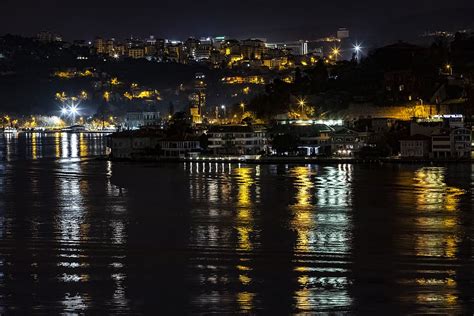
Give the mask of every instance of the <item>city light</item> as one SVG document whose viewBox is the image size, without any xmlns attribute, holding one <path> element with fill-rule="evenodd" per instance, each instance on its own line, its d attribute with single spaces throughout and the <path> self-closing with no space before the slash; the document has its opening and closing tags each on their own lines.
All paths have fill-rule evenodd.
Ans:
<svg viewBox="0 0 474 316">
<path fill-rule="evenodd" d="M 73 104 L 71 105 L 69 110 L 72 115 L 77 115 L 79 113 L 78 110 L 77 105 Z"/>
<path fill-rule="evenodd" d="M 78 104 L 74 103 L 72 103 L 69 105 L 61 108 L 61 116 L 66 116 L 71 117 L 72 124 L 75 124 L 77 114 L 78 115 L 79 115 L 79 111 Z"/>
<path fill-rule="evenodd" d="M 340 56 L 340 48 L 336 47 L 335 46 L 332 50 L 332 55 L 333 55 L 335 60 L 337 61 L 338 59 L 339 54 Z"/>
<path fill-rule="evenodd" d="M 446 71 L 451 75 L 453 74 L 453 70 L 452 65 L 448 63 L 448 64 L 445 65 Z"/>
<path fill-rule="evenodd" d="M 355 57 L 358 62 L 360 58 L 360 54 L 362 50 L 362 47 L 360 43 L 355 43 L 353 46 L 354 53 L 357 55 Z"/>
<path fill-rule="evenodd" d="M 306 100 L 303 96 L 302 98 L 297 99 L 297 102 L 299 106 L 301 109 L 301 115 L 304 115 L 304 109 L 306 104 Z"/>
</svg>

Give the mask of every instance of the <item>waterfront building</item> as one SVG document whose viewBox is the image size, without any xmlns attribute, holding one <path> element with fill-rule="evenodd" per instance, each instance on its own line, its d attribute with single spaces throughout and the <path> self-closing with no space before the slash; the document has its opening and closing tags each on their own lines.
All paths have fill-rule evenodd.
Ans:
<svg viewBox="0 0 474 316">
<path fill-rule="evenodd" d="M 471 155 L 471 145 L 472 133 L 470 129 L 464 128 L 456 128 L 449 130 L 444 130 L 437 134 L 431 135 L 432 151 L 432 158 L 469 158 Z"/>
<path fill-rule="evenodd" d="M 158 140 L 157 143 L 160 150 L 159 157 L 172 158 L 181 158 L 190 156 L 194 157 L 198 156 L 201 151 L 200 141 L 198 137 L 194 136 L 186 136 L 184 137 L 170 137 Z"/>
<path fill-rule="evenodd" d="M 333 132 L 331 134 L 331 151 L 333 155 L 340 156 L 351 157 L 367 144 L 361 140 L 358 132 L 344 127 L 338 128 Z"/>
<path fill-rule="evenodd" d="M 413 135 L 400 140 L 400 154 L 402 158 L 427 158 L 430 153 L 431 137 L 423 135 Z"/>
<path fill-rule="evenodd" d="M 258 126 L 236 125 L 212 125 L 207 132 L 209 145 L 208 146 L 209 150 L 214 154 L 221 155 L 253 155 L 258 154 L 267 150 L 267 146 L 266 131 L 264 127 Z"/>
<path fill-rule="evenodd" d="M 125 123 L 124 128 L 132 130 L 137 129 L 148 126 L 156 126 L 161 123 L 161 119 L 160 112 L 152 111 L 147 112 L 130 112 L 126 114 Z"/>
</svg>

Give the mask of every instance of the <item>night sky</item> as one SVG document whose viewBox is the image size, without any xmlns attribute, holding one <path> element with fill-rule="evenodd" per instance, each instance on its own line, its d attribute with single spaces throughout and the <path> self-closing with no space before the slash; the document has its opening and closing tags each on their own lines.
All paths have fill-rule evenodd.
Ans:
<svg viewBox="0 0 474 316">
<path fill-rule="evenodd" d="M 51 0 L 0 0 L 0 33 L 8 33 L 33 35 L 42 30 L 54 31 L 61 34 L 67 39 L 91 39 L 98 35 L 122 38 L 130 36 L 147 36 L 153 34 L 159 37 L 183 39 L 189 36 L 226 35 L 237 37 L 264 37 L 270 40 L 300 38 L 311 39 L 334 32 L 339 27 L 349 27 L 353 33 L 361 37 L 385 38 L 407 36 L 414 31 L 419 32 L 441 28 L 457 29 L 473 26 L 474 0 L 464 0 L 443 1 L 437 0 L 358 1 L 338 0 L 323 1 L 241 0 L 227 1 L 205 0 L 178 0 L 174 1 L 142 0 L 83 0 L 79 1 Z"/>
</svg>

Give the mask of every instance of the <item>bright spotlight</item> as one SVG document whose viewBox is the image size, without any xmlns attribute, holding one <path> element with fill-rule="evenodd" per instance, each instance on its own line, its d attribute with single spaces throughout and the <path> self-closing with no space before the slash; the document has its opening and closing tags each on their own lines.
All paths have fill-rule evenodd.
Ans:
<svg viewBox="0 0 474 316">
<path fill-rule="evenodd" d="M 67 115 L 68 113 L 68 109 L 64 107 L 62 108 L 61 109 L 61 115 Z"/>
<path fill-rule="evenodd" d="M 71 105 L 69 109 L 69 112 L 74 115 L 77 115 L 78 113 L 78 109 L 76 105 Z"/>
</svg>

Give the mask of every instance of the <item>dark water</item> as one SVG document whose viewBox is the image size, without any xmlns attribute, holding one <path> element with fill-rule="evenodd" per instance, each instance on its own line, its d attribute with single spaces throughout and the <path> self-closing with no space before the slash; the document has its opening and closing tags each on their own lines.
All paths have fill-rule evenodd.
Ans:
<svg viewBox="0 0 474 316">
<path fill-rule="evenodd" d="M 443 166 L 387 165 L 244 165 L 216 163 L 169 164 L 165 165 L 114 163 L 89 158 L 105 152 L 104 137 L 99 135 L 59 134 L 0 138 L 0 312 L 41 313 L 134 313 L 147 312 L 157 314 L 259 312 L 271 314 L 326 312 L 406 314 L 412 313 L 473 314 L 473 167 L 469 164 Z"/>
</svg>

